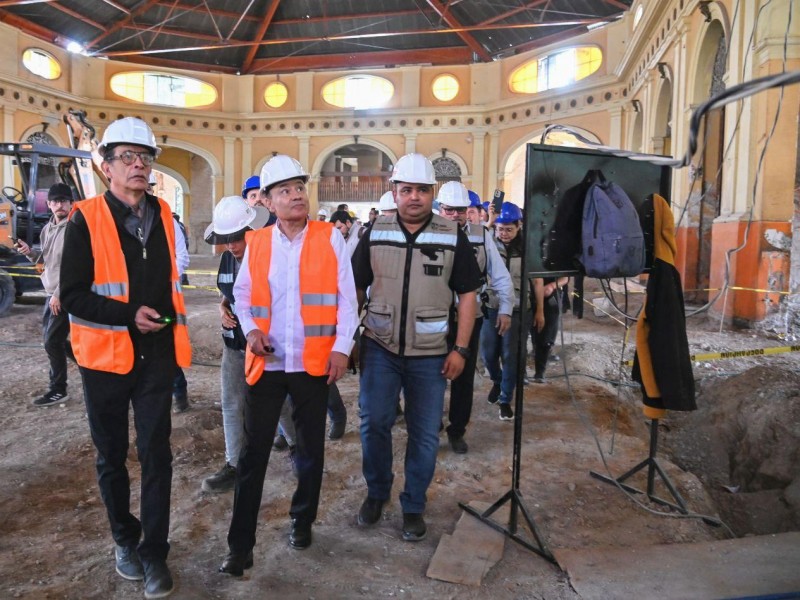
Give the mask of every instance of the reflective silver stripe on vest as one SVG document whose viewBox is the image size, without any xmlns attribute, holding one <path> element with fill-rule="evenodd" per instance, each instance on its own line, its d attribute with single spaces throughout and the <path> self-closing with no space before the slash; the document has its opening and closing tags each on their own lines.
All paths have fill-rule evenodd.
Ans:
<svg viewBox="0 0 800 600">
<path fill-rule="evenodd" d="M 469 234 L 468 238 L 471 244 L 476 245 L 483 245 L 484 241 L 484 239 L 483 235 L 477 235 Z"/>
<path fill-rule="evenodd" d="M 186 315 L 182 314 L 177 314 L 175 320 L 176 324 L 181 325 L 185 325 L 187 324 L 187 320 Z"/>
<path fill-rule="evenodd" d="M 337 303 L 337 294 L 306 293 L 302 295 L 302 305 L 327 306 L 335 306 Z"/>
<path fill-rule="evenodd" d="M 220 273 L 218 276 L 218 282 L 221 283 L 233 283 L 234 281 L 234 277 L 233 273 Z"/>
<path fill-rule="evenodd" d="M 69 321 L 74 324 L 96 329 L 101 329 L 114 331 L 121 332 L 128 332 L 127 326 L 117 326 L 113 325 L 101 324 L 93 322 L 78 318 L 71 314 L 69 314 Z"/>
<path fill-rule="evenodd" d="M 228 338 L 234 338 L 234 332 L 233 330 L 229 330 L 223 329 L 222 332 L 222 336 Z"/>
<path fill-rule="evenodd" d="M 446 333 L 448 330 L 448 323 L 446 319 L 442 321 L 416 321 L 415 331 L 420 334 L 425 334 Z"/>
<path fill-rule="evenodd" d="M 430 244 L 447 245 L 455 247 L 457 243 L 457 234 L 446 234 L 440 233 L 422 232 L 416 239 L 415 243 L 419 245 L 424 244 Z"/>
<path fill-rule="evenodd" d="M 175 290 L 180 294 L 182 294 L 182 287 L 180 281 L 176 281 L 174 284 Z"/>
<path fill-rule="evenodd" d="M 127 293 L 127 284 L 123 282 L 111 282 L 103 284 L 92 284 L 91 289 L 94 293 L 108 297 L 113 296 L 125 296 Z"/>
<path fill-rule="evenodd" d="M 269 307 L 263 306 L 251 306 L 250 308 L 251 316 L 255 318 L 265 318 L 263 319 L 269 318 Z"/>
<path fill-rule="evenodd" d="M 370 233 L 370 241 L 385 242 L 406 243 L 405 236 L 402 231 L 388 230 L 372 230 Z"/>
<path fill-rule="evenodd" d="M 336 335 L 336 325 L 308 325 L 304 327 L 304 332 L 306 337 L 312 337 L 325 336 L 327 337 Z"/>
</svg>

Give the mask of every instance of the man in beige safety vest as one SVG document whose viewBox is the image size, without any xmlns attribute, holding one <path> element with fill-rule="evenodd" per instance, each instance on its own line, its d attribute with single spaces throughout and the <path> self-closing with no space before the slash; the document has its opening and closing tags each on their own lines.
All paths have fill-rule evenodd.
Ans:
<svg viewBox="0 0 800 600">
<path fill-rule="evenodd" d="M 480 287 L 480 272 L 467 237 L 457 224 L 432 214 L 433 190 L 436 179 L 431 161 L 419 154 L 408 154 L 398 161 L 392 174 L 393 192 L 398 211 L 396 215 L 378 218 L 361 240 L 353 257 L 354 274 L 360 305 L 366 304 L 361 350 L 360 406 L 363 474 L 367 484 L 367 496 L 358 513 L 358 523 L 365 527 L 377 523 L 389 498 L 393 480 L 392 426 L 395 420 L 399 390 L 404 392 L 408 440 L 405 462 L 405 487 L 400 496 L 403 514 L 402 536 L 405 541 L 420 541 L 427 535 L 423 515 L 426 504 L 426 492 L 434 474 L 446 383 L 459 375 L 464 367 L 476 309 L 475 290 Z M 455 293 L 458 297 L 458 326 L 454 347 L 448 348 L 448 324 Z"/>
</svg>

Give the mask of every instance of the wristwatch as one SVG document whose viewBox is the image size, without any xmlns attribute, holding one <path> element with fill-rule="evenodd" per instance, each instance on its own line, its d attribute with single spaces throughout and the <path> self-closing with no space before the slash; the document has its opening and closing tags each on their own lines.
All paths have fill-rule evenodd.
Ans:
<svg viewBox="0 0 800 600">
<path fill-rule="evenodd" d="M 454 345 L 452 350 L 456 352 L 465 359 L 467 359 L 471 356 L 471 352 L 469 348 L 457 345 Z"/>
</svg>

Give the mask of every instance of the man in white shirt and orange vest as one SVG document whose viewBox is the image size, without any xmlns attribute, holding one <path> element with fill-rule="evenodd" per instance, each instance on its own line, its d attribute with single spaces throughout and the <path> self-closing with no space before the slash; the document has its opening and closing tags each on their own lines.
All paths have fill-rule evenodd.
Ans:
<svg viewBox="0 0 800 600">
<path fill-rule="evenodd" d="M 61 264 L 61 303 L 69 316 L 73 350 L 82 375 L 87 416 L 97 455 L 96 466 L 98 481 L 116 545 L 116 571 L 127 580 L 145 580 L 145 598 L 161 598 L 173 591 L 173 580 L 167 564 L 172 455 L 170 445 L 172 384 L 177 366 L 189 367 L 191 356 L 184 303 L 176 261 L 176 243 L 171 209 L 163 200 L 147 194 L 151 166 L 160 150 L 147 123 L 129 116 L 109 124 L 98 150 L 103 157 L 102 168 L 110 183 L 107 193 L 75 204 L 65 232 L 64 255 L 71 258 Z M 141 470 L 140 519 L 130 513 L 130 485 L 126 462 L 129 445 L 129 407 L 133 406 L 137 452 Z"/>
<path fill-rule="evenodd" d="M 343 237 L 330 223 L 308 220 L 309 202 L 306 186 L 308 175 L 298 161 L 284 155 L 276 155 L 262 169 L 262 193 L 266 194 L 277 217 L 276 225 L 247 233 L 247 247 L 234 287 L 237 316 L 247 339 L 245 370 L 249 386 L 245 402 L 245 441 L 237 466 L 233 513 L 228 535 L 229 551 L 219 570 L 237 577 L 253 565 L 253 550 L 265 475 L 281 408 L 288 394 L 292 397 L 294 421 L 297 433 L 296 462 L 299 480 L 290 506 L 291 526 L 289 545 L 297 550 L 307 548 L 312 542 L 311 526 L 317 515 L 324 461 L 325 420 L 329 385 L 344 376 L 358 323 L 356 295 L 350 260 Z"/>
</svg>

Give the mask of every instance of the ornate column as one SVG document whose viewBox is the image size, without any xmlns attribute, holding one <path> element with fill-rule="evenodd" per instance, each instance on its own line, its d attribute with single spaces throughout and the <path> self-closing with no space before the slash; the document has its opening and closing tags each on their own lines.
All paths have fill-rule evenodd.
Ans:
<svg viewBox="0 0 800 600">
<path fill-rule="evenodd" d="M 485 178 L 485 141 L 486 133 L 482 131 L 475 131 L 472 133 L 473 139 L 473 155 L 472 159 L 473 167 L 473 175 L 471 184 L 472 188 L 482 199 L 486 194 L 486 190 L 484 186 Z"/>
<path fill-rule="evenodd" d="M 491 130 L 489 133 L 489 159 L 488 170 L 487 193 L 487 197 L 492 194 L 498 183 L 499 141 L 500 132 L 496 130 Z"/>
<path fill-rule="evenodd" d="M 252 164 L 252 138 L 246 137 L 248 138 L 239 138 L 242 145 L 241 173 L 240 177 L 242 185 L 251 176 L 256 174 L 252 172 L 253 167 Z"/>
<path fill-rule="evenodd" d="M 414 133 L 404 133 L 405 139 L 405 154 L 416 152 L 416 140 L 418 134 Z"/>
<path fill-rule="evenodd" d="M 224 137 L 223 168 L 223 196 L 235 195 L 235 181 L 236 179 L 234 145 L 237 138 L 226 136 Z"/>
</svg>

